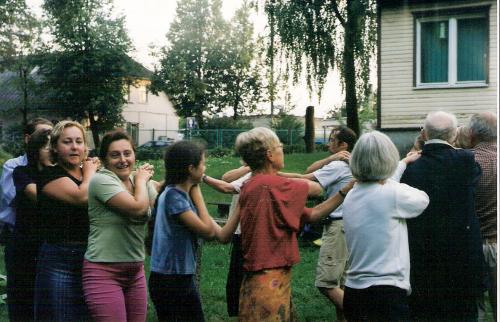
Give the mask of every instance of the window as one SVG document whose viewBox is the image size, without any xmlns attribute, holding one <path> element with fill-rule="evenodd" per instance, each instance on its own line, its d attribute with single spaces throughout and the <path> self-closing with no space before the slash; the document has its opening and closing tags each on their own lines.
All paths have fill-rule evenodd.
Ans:
<svg viewBox="0 0 500 322">
<path fill-rule="evenodd" d="M 146 86 L 139 86 L 138 91 L 139 89 L 139 103 L 140 103 L 144 104 L 148 102 L 148 92 Z"/>
<path fill-rule="evenodd" d="M 139 129 L 139 124 L 137 123 L 126 122 L 126 130 L 127 132 L 131 137 L 135 145 L 139 144 L 138 143 Z"/>
<path fill-rule="evenodd" d="M 488 19 L 485 13 L 471 13 L 469 14 L 425 17 L 417 18 L 416 23 L 416 84 L 417 88 L 485 86 L 487 82 Z"/>
</svg>

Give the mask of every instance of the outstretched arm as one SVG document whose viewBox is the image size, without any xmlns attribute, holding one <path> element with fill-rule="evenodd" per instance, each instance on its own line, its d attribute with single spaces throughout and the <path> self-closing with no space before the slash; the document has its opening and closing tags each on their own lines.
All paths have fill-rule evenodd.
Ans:
<svg viewBox="0 0 500 322">
<path fill-rule="evenodd" d="M 347 151 L 341 151 L 337 153 L 329 156 L 323 159 L 317 161 L 313 163 L 306 169 L 305 173 L 308 174 L 320 169 L 321 168 L 326 165 L 333 161 L 344 161 L 348 162 L 350 158 L 350 153 Z"/>
</svg>

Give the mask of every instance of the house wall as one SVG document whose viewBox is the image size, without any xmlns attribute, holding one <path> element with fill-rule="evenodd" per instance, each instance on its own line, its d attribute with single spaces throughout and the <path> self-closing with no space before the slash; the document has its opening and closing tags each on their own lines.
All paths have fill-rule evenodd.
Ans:
<svg viewBox="0 0 500 322">
<path fill-rule="evenodd" d="M 154 95 L 149 91 L 147 102 L 140 102 L 141 89 L 140 86 L 145 86 L 144 82 L 137 87 L 130 86 L 129 102 L 124 107 L 123 112 L 123 116 L 127 122 L 133 123 L 137 123 L 139 128 L 138 143 L 140 145 L 148 141 L 153 139 L 153 128 L 154 130 L 154 139 L 158 139 L 160 136 L 174 139 L 178 139 L 177 132 L 179 128 L 178 124 L 179 118 L 176 114 L 172 104 L 166 95 L 162 92 L 158 95 Z"/>
<path fill-rule="evenodd" d="M 413 128 L 421 126 L 426 115 L 431 111 L 442 110 L 454 113 L 462 125 L 473 112 L 489 110 L 496 113 L 497 107 L 497 8 L 496 1 L 484 1 L 445 1 L 431 5 L 427 4 L 407 5 L 383 8 L 381 12 L 380 53 L 380 120 L 378 127 L 383 128 Z M 482 5 L 491 5 L 489 13 L 489 82 L 487 87 L 479 88 L 416 89 L 414 87 L 414 19 L 412 12 L 430 8 L 439 9 L 468 7 Z"/>
</svg>

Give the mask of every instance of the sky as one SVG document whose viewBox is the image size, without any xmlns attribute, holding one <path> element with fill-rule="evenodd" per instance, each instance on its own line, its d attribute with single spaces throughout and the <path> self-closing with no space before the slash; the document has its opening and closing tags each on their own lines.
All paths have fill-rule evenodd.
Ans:
<svg viewBox="0 0 500 322">
<path fill-rule="evenodd" d="M 118 13 L 122 13 L 125 17 L 126 21 L 126 27 L 135 49 L 131 56 L 146 67 L 152 69 L 154 65 L 157 61 L 150 55 L 150 45 L 157 47 L 161 47 L 166 45 L 166 34 L 172 21 L 175 17 L 176 5 L 177 1 L 171 0 L 114 0 L 114 4 Z M 321 101 L 319 103 L 316 95 L 310 96 L 304 83 L 292 87 L 290 91 L 291 95 L 291 104 L 296 107 L 290 113 L 304 117 L 306 107 L 310 105 L 315 106 L 315 117 L 323 117 L 331 109 L 335 106 L 341 106 L 344 96 L 341 91 L 338 73 L 332 71 L 329 76 L 323 92 Z M 223 0 L 223 5 L 222 9 L 224 17 L 230 19 L 238 7 L 242 4 L 243 0 Z M 251 18 L 254 22 L 256 32 L 262 32 L 266 25 L 266 17 L 262 14 L 257 14 Z M 34 8 L 37 13 L 43 0 L 27 0 L 28 4 Z M 262 107 L 269 111 L 269 103 L 265 103 Z M 277 101 L 275 105 L 283 105 L 283 102 Z"/>
</svg>

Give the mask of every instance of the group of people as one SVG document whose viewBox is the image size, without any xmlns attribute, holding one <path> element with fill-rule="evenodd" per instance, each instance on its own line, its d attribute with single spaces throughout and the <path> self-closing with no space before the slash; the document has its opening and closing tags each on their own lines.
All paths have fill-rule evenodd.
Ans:
<svg viewBox="0 0 500 322">
<path fill-rule="evenodd" d="M 337 320 L 360 321 L 476 321 L 478 304 L 483 309 L 482 293 L 487 286 L 494 313 L 496 306 L 496 115 L 489 113 L 473 114 L 466 130 L 472 150 L 456 148 L 457 122 L 453 114 L 435 111 L 427 116 L 418 146 L 401 160 L 397 148 L 385 134 L 374 130 L 359 137 L 346 126 L 335 127 L 330 134 L 328 146 L 331 155 L 310 165 L 304 174 L 285 173 L 283 146 L 273 131 L 261 127 L 240 133 L 234 146 L 244 165 L 228 172 L 220 180 L 205 175 L 205 153 L 203 147 L 189 141 L 179 141 L 168 147 L 164 157 L 165 177 L 160 183 L 153 180 L 154 168 L 149 164 L 136 165 L 134 143 L 122 129 L 109 132 L 102 137 L 98 158 L 89 158 L 84 128 L 77 122 L 63 120 L 54 126 L 45 119 L 33 119 L 25 129 L 26 155 L 5 162 L 0 183 L 2 188 L 0 215 L 7 237 L 5 252 L 9 319 L 13 321 L 146 321 L 148 289 L 160 321 L 204 321 L 204 316 L 196 280 L 196 256 L 200 238 L 233 243 L 227 287 L 228 314 L 242 321 L 290 321 L 296 318 L 292 304 L 291 277 L 292 267 L 299 262 L 297 235 L 305 223 L 323 221 L 324 229 L 314 285 L 336 306 Z M 200 187 L 202 183 L 234 196 L 228 221 L 223 227 L 216 223 L 207 210 Z M 151 275 L 148 283 L 144 274 L 145 244 L 148 232 L 151 236 Z M 308 197 L 321 195 L 324 190 L 328 199 L 312 208 L 305 207 Z"/>
</svg>

